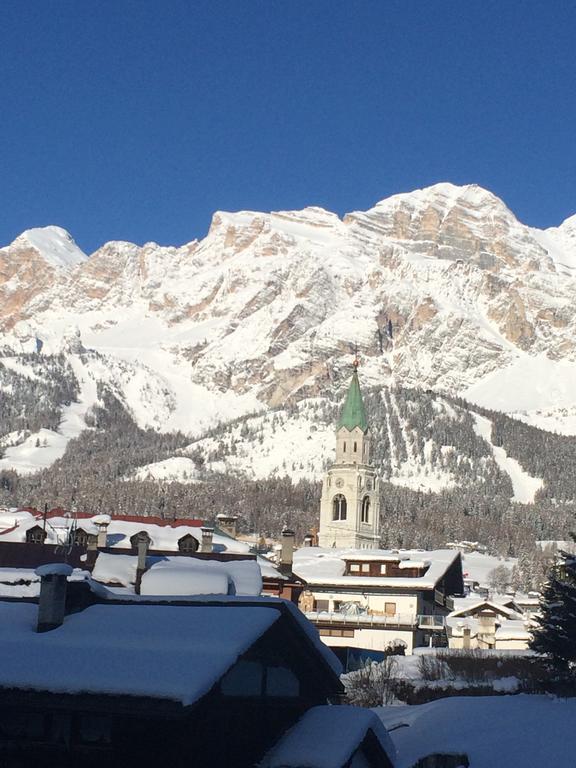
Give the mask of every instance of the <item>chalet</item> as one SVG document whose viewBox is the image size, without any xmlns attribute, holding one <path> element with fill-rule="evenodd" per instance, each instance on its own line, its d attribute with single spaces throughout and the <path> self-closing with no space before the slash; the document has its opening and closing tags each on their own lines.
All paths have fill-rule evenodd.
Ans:
<svg viewBox="0 0 576 768">
<path fill-rule="evenodd" d="M 0 603 L 0 764 L 16 768 L 64 766 L 144 768 L 165 764 L 173 766 L 203 765 L 247 768 L 258 762 L 311 708 L 339 701 L 343 689 L 339 679 L 340 665 L 292 603 L 272 598 L 203 598 L 185 603 L 96 603 L 67 616 L 63 614 L 68 570 L 59 564 L 41 570 L 42 589 L 39 607 L 24 601 Z"/>
<path fill-rule="evenodd" d="M 466 604 L 451 612 L 446 619 L 448 643 L 450 648 L 465 649 L 523 650 L 528 648 L 530 637 L 530 620 L 515 607 L 490 600 L 482 600 L 471 603 L 469 599 Z"/>
<path fill-rule="evenodd" d="M 325 642 L 332 647 L 358 648 L 382 653 L 392 646 L 402 646 L 408 654 L 417 646 L 441 643 L 445 635 L 445 617 L 453 607 L 451 595 L 462 594 L 463 589 L 460 553 L 452 550 L 423 551 L 347 550 L 304 548 L 295 553 L 294 571 L 307 582 L 299 603 L 307 617 L 314 623 Z"/>
</svg>

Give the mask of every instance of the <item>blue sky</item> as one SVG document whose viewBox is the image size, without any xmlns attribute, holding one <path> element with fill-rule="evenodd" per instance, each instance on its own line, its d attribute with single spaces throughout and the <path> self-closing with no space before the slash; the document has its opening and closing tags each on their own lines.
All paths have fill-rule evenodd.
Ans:
<svg viewBox="0 0 576 768">
<path fill-rule="evenodd" d="M 179 244 L 205 235 L 214 210 L 277 210 L 319 205 L 340 213 L 367 208 L 386 196 L 443 181 L 480 184 L 499 194 L 522 221 L 537 226 L 554 226 L 576 210 L 576 3 L 566 0 L 143 0 L 1 0 L 0 5 L 0 243 L 5 244 L 26 228 L 54 224 L 67 228 L 87 253 L 111 239 Z"/>
</svg>

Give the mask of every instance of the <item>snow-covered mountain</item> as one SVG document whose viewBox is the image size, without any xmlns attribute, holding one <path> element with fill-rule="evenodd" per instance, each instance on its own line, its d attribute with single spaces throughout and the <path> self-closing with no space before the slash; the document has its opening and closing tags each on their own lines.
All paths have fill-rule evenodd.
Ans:
<svg viewBox="0 0 576 768">
<path fill-rule="evenodd" d="M 63 353 L 78 379 L 80 393 L 62 414 L 70 435 L 83 428 L 83 416 L 98 400 L 98 382 L 106 382 L 141 426 L 167 431 L 179 429 L 198 437 L 209 426 L 289 401 L 331 394 L 345 385 L 355 344 L 362 359 L 361 377 L 366 386 L 382 384 L 414 386 L 461 396 L 486 407 L 499 409 L 546 428 L 576 435 L 576 216 L 545 232 L 521 224 L 499 198 L 476 186 L 439 185 L 391 197 L 365 212 L 352 212 L 341 218 L 320 208 L 268 213 L 215 213 L 208 236 L 180 247 L 109 242 L 87 258 L 65 231 L 56 227 L 29 230 L 0 251 L 0 326 L 4 351 L 0 364 L 15 367 L 22 352 Z"/>
</svg>

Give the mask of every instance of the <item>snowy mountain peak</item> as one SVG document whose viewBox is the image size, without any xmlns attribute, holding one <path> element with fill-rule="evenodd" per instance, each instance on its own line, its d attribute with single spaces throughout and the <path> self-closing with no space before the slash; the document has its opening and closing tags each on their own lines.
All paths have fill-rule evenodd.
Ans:
<svg viewBox="0 0 576 768">
<path fill-rule="evenodd" d="M 411 192 L 396 194 L 379 202 L 366 214 L 379 213 L 385 213 L 399 209 L 409 208 L 417 212 L 432 208 L 445 214 L 451 210 L 458 207 L 468 211 L 473 210 L 478 215 L 486 215 L 487 209 L 498 210 L 515 221 L 514 216 L 502 200 L 491 192 L 475 184 L 460 186 L 447 182 L 443 182 Z"/>
<path fill-rule="evenodd" d="M 29 229 L 22 233 L 12 244 L 15 249 L 34 248 L 50 266 L 60 269 L 70 269 L 85 261 L 88 257 L 76 244 L 71 235 L 65 229 L 55 226 Z"/>
</svg>

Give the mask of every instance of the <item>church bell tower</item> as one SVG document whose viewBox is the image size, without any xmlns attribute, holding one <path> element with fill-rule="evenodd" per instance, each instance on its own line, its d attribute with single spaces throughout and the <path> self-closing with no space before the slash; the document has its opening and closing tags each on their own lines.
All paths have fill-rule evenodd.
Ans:
<svg viewBox="0 0 576 768">
<path fill-rule="evenodd" d="M 379 546 L 380 523 L 379 518 L 379 480 L 375 469 L 370 463 L 370 446 L 369 429 L 358 378 L 358 361 L 354 360 L 354 370 L 336 432 L 336 460 L 324 476 L 320 515 L 319 546 L 326 547 L 373 549 Z"/>
</svg>

